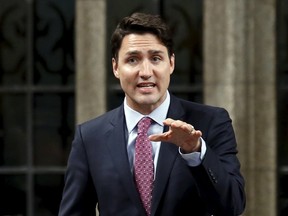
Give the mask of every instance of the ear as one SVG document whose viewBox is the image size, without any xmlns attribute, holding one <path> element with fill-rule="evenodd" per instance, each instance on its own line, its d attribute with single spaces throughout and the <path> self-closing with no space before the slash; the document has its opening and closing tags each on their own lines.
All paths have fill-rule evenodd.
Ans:
<svg viewBox="0 0 288 216">
<path fill-rule="evenodd" d="M 112 66 L 113 72 L 115 77 L 119 79 L 118 67 L 117 60 L 114 58 L 112 58 Z"/>
<path fill-rule="evenodd" d="M 174 71 L 175 67 L 175 54 L 173 53 L 170 57 L 170 73 L 171 75 Z"/>
</svg>

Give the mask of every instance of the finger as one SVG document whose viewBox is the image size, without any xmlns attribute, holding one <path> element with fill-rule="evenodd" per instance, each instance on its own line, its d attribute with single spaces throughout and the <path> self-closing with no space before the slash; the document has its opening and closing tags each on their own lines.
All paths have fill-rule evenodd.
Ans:
<svg viewBox="0 0 288 216">
<path fill-rule="evenodd" d="M 189 129 L 190 133 L 191 134 L 195 133 L 196 130 L 193 125 L 189 125 Z"/>
<path fill-rule="evenodd" d="M 172 122 L 176 121 L 175 120 L 171 118 L 168 118 L 164 120 L 163 123 L 165 125 L 169 126 L 173 123 Z"/>
<path fill-rule="evenodd" d="M 195 130 L 194 126 L 193 125 L 189 125 L 189 126 L 191 129 L 190 128 L 191 132 Z"/>
<path fill-rule="evenodd" d="M 194 127 L 192 125 L 185 123 L 182 125 L 181 124 L 181 128 L 184 130 L 186 130 L 184 131 L 190 134 L 194 131 Z"/>
<path fill-rule="evenodd" d="M 193 134 L 194 133 L 196 133 L 194 134 L 200 138 L 202 136 L 202 132 L 199 130 L 194 130 Z"/>
<path fill-rule="evenodd" d="M 171 126 L 180 128 L 181 127 L 185 125 L 187 125 L 187 123 L 180 120 L 175 120 L 175 121 L 171 123 Z"/>
<path fill-rule="evenodd" d="M 149 140 L 152 141 L 167 141 L 168 139 L 168 133 L 164 133 L 160 134 L 154 134 L 149 136 Z"/>
<path fill-rule="evenodd" d="M 198 139 L 202 136 L 202 132 L 199 130 L 193 130 L 191 134 L 192 137 L 193 135 L 193 137 Z"/>
</svg>

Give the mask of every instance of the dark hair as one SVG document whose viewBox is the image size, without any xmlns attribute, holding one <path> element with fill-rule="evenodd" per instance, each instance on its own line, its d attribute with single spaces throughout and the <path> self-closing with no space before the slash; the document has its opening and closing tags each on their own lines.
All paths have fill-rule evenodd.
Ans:
<svg viewBox="0 0 288 216">
<path fill-rule="evenodd" d="M 142 13 L 136 12 L 138 13 L 134 13 L 130 16 L 125 17 L 120 21 L 111 37 L 111 49 L 113 58 L 118 59 L 118 55 L 123 39 L 126 35 L 134 33 L 139 34 L 150 33 L 156 36 L 167 49 L 168 50 L 168 54 L 170 57 L 173 53 L 173 43 L 172 36 L 170 30 L 168 26 L 159 15 L 155 15 Z"/>
</svg>

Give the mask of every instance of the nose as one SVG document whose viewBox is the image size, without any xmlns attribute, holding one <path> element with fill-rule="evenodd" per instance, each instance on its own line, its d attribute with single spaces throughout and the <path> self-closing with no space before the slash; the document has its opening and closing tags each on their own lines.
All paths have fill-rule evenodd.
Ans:
<svg viewBox="0 0 288 216">
<path fill-rule="evenodd" d="M 152 71 L 152 67 L 151 63 L 147 60 L 143 60 L 143 61 L 140 68 L 139 74 L 141 78 L 146 79 L 150 78 L 151 77 L 153 73 Z"/>
</svg>

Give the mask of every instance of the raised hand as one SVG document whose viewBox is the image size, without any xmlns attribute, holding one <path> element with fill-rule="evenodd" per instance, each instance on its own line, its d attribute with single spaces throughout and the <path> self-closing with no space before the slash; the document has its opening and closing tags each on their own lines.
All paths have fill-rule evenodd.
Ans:
<svg viewBox="0 0 288 216">
<path fill-rule="evenodd" d="M 169 118 L 167 118 L 163 123 L 168 126 L 169 126 L 169 130 L 168 131 L 161 134 L 158 134 L 150 135 L 149 138 L 152 141 L 163 141 L 172 143 L 180 147 L 182 153 L 189 153 L 199 151 L 201 150 L 201 141 L 200 137 L 202 136 L 202 132 L 200 130 L 196 130 L 192 125 L 182 121 Z"/>
</svg>

